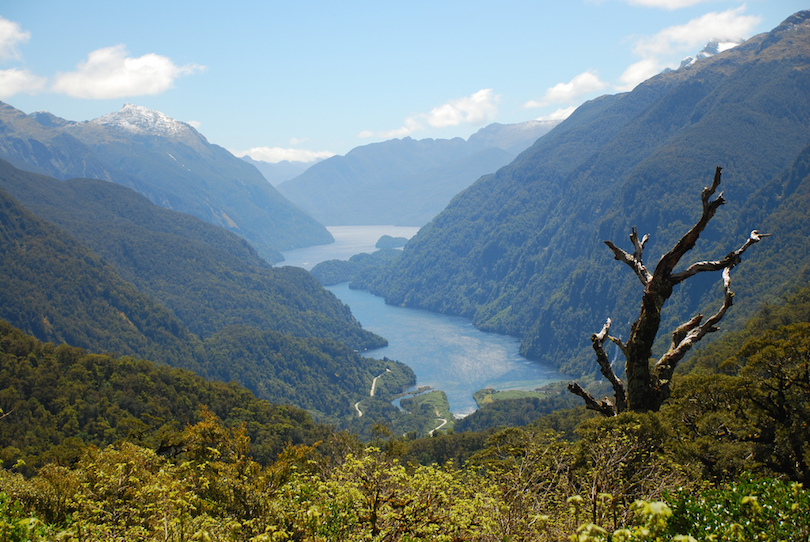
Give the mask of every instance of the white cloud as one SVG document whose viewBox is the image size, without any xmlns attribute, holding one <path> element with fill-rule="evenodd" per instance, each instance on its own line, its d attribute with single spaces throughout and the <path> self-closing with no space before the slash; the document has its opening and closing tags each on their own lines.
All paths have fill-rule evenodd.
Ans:
<svg viewBox="0 0 810 542">
<path fill-rule="evenodd" d="M 434 128 L 454 127 L 463 124 L 479 126 L 492 121 L 498 115 L 497 103 L 501 97 L 494 94 L 493 89 L 482 89 L 469 96 L 449 101 L 439 106 L 434 107 L 430 112 L 417 114 L 406 118 L 402 126 L 393 130 L 379 131 L 364 130 L 357 134 L 357 138 L 379 138 L 386 139 L 407 137 L 425 128 L 425 123 Z"/>
<path fill-rule="evenodd" d="M 632 52 L 641 59 L 627 68 L 620 78 L 622 84 L 616 87 L 620 90 L 630 90 L 643 81 L 657 74 L 666 67 L 676 68 L 684 56 L 695 54 L 713 39 L 723 42 L 736 42 L 750 35 L 761 21 L 761 17 L 745 15 L 746 5 L 720 12 L 711 12 L 691 20 L 685 24 L 668 27 L 651 36 L 642 37 L 636 40 Z M 662 7 L 672 6 L 679 7 L 689 0 L 631 0 L 637 3 Z"/>
<path fill-rule="evenodd" d="M 710 39 L 717 39 L 721 41 L 733 41 L 748 36 L 761 21 L 761 17 L 744 15 L 746 5 L 722 12 L 711 12 L 694 19 L 683 25 L 669 27 L 662 30 L 653 36 L 642 38 L 637 41 L 633 51 L 638 55 L 645 58 L 679 52 L 691 52 L 701 49 Z"/>
<path fill-rule="evenodd" d="M 468 97 L 452 100 L 440 106 L 433 108 L 426 116 L 428 124 L 434 127 L 440 127 L 457 126 L 461 124 L 480 125 L 495 117 L 497 113 L 497 105 L 498 97 L 493 94 L 493 89 L 482 89 Z"/>
<path fill-rule="evenodd" d="M 296 162 L 312 162 L 328 158 L 337 154 L 329 151 L 314 151 L 301 149 L 272 147 L 255 147 L 245 151 L 232 151 L 235 156 L 242 157 L 247 155 L 256 160 L 274 163 L 285 161 Z"/>
<path fill-rule="evenodd" d="M 22 30 L 18 23 L 0 17 L 0 60 L 7 60 L 20 58 L 20 52 L 18 48 L 19 44 L 27 42 L 30 38 L 30 32 Z"/>
<path fill-rule="evenodd" d="M 569 83 L 559 83 L 548 89 L 541 100 L 530 100 L 524 104 L 524 108 L 533 108 L 542 107 L 554 103 L 564 103 L 574 101 L 580 96 L 604 89 L 608 86 L 604 81 L 600 80 L 596 72 L 590 70 L 575 76 Z"/>
<path fill-rule="evenodd" d="M 79 64 L 76 71 L 57 74 L 53 86 L 54 91 L 78 98 L 103 99 L 110 99 L 134 96 L 159 94 L 171 88 L 176 78 L 203 70 L 203 66 L 193 65 L 177 66 L 167 57 L 151 53 L 138 57 L 131 57 L 123 44 L 92 51 L 86 61 Z"/>
<path fill-rule="evenodd" d="M 46 82 L 45 78 L 39 77 L 26 70 L 15 69 L 0 70 L 0 99 L 7 99 L 12 96 L 23 93 L 31 94 L 43 90 L 45 86 Z"/>
<path fill-rule="evenodd" d="M 621 84 L 616 86 L 618 91 L 630 91 L 642 82 L 656 75 L 662 71 L 664 67 L 656 58 L 647 58 L 633 64 L 626 69 L 620 77 Z"/>
<path fill-rule="evenodd" d="M 536 120 L 544 121 L 553 120 L 564 120 L 568 118 L 579 106 L 571 106 L 564 108 L 560 108 L 548 115 L 542 116 L 537 118 Z"/>
<path fill-rule="evenodd" d="M 417 120 L 419 116 L 413 116 L 405 119 L 403 126 L 395 129 L 375 132 L 370 130 L 363 130 L 356 136 L 361 139 L 372 138 L 390 139 L 406 137 L 414 133 L 422 130 L 425 127 Z"/>
</svg>

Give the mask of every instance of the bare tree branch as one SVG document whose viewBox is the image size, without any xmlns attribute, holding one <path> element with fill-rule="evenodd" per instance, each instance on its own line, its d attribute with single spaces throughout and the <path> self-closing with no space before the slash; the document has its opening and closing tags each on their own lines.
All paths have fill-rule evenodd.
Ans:
<svg viewBox="0 0 810 542">
<path fill-rule="evenodd" d="M 719 207 L 725 203 L 722 192 L 713 201 L 711 199 L 720 183 L 722 167 L 717 166 L 712 186 L 704 188 L 701 194 L 701 198 L 703 210 L 700 218 L 696 224 L 684 235 L 668 253 L 663 256 L 656 267 L 653 275 L 661 277 L 669 276 L 683 255 L 693 248 L 700 235 Z"/>
<path fill-rule="evenodd" d="M 614 258 L 625 263 L 630 266 L 639 278 L 642 284 L 646 286 L 652 278 L 652 276 L 643 264 L 643 253 L 644 247 L 650 236 L 646 235 L 639 241 L 637 230 L 634 226 L 631 231 L 630 239 L 634 246 L 634 252 L 632 255 L 620 248 L 610 241 L 605 241 L 605 243 L 614 253 Z"/>
<path fill-rule="evenodd" d="M 719 260 L 696 262 L 680 273 L 672 273 L 675 267 L 686 253 L 693 249 L 699 237 L 720 206 L 725 203 L 722 193 L 715 195 L 721 180 L 721 168 L 717 166 L 712 184 L 701 191 L 702 213 L 698 220 L 660 260 L 651 275 L 643 263 L 643 253 L 648 237 L 639 238 L 636 228 L 632 229 L 630 237 L 634 250 L 632 255 L 609 241 L 604 242 L 612 251 L 616 260 L 622 261 L 632 268 L 644 286 L 639 316 L 632 325 L 626 344 L 608 334 L 611 323 L 609 319 L 600 333 L 592 335 L 593 346 L 602 374 L 613 384 L 616 405 L 606 399 L 598 401 L 575 383 L 569 384 L 569 390 L 585 399 L 587 407 L 609 416 L 626 410 L 643 411 L 658 410 L 669 395 L 672 376 L 677 365 L 692 346 L 707 334 L 718 330 L 717 325 L 733 303 L 733 294 L 730 289 L 730 271 L 741 259 L 742 254 L 752 245 L 768 235 L 754 230 L 742 246 Z M 724 290 L 723 304 L 718 312 L 706 320 L 700 313 L 673 331 L 671 347 L 651 368 L 652 347 L 659 332 L 662 308 L 673 293 L 674 286 L 701 272 L 723 270 Z M 626 359 L 625 372 L 626 386 L 617 378 L 604 351 L 604 342 L 609 339 L 621 349 Z"/>
<path fill-rule="evenodd" d="M 621 351 L 625 357 L 626 359 L 627 355 L 627 350 L 626 345 L 622 342 L 620 338 L 612 337 L 614 336 L 610 336 L 607 338 L 616 345 Z"/>
<path fill-rule="evenodd" d="M 570 392 L 583 398 L 586 404 L 586 408 L 600 413 L 607 417 L 612 417 L 617 415 L 616 410 L 613 404 L 606 398 L 598 402 L 590 393 L 585 390 L 576 382 L 572 382 L 567 387 Z"/>
<path fill-rule="evenodd" d="M 604 344 L 608 337 L 609 330 L 612 322 L 609 317 L 601 330 L 598 334 L 593 334 L 591 338 L 593 348 L 596 354 L 597 362 L 599 364 L 602 375 L 610 382 L 613 388 L 615 397 L 615 409 L 616 413 L 620 413 L 626 410 L 627 404 L 625 390 L 621 380 L 617 378 L 606 353 L 604 350 Z"/>
<path fill-rule="evenodd" d="M 724 293 L 724 299 L 723 304 L 717 313 L 701 324 L 702 315 L 698 314 L 688 322 L 679 327 L 673 335 L 673 343 L 669 350 L 656 362 L 652 373 L 658 383 L 658 387 L 668 396 L 668 390 L 673 373 L 678 363 L 693 345 L 699 341 L 707 334 L 718 330 L 717 325 L 724 316 L 727 310 L 732 306 L 734 295 L 730 288 L 730 272 L 733 265 L 723 269 Z"/>
<path fill-rule="evenodd" d="M 688 267 L 685 271 L 671 275 L 671 280 L 676 284 L 698 273 L 708 271 L 717 271 L 726 268 L 733 267 L 741 261 L 741 255 L 753 244 L 760 241 L 762 238 L 770 236 L 772 234 L 762 234 L 757 230 L 753 230 L 748 238 L 740 248 L 730 253 L 720 260 L 696 262 Z"/>
</svg>

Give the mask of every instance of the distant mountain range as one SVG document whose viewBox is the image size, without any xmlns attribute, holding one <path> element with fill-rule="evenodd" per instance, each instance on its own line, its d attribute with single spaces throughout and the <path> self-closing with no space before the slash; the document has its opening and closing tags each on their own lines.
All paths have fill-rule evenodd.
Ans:
<svg viewBox="0 0 810 542">
<path fill-rule="evenodd" d="M 317 162 L 293 162 L 285 160 L 277 163 L 273 163 L 254 159 L 249 156 L 242 156 L 241 159 L 257 168 L 267 181 L 275 187 L 285 181 L 295 178 Z"/>
<path fill-rule="evenodd" d="M 72 178 L 90 178 L 107 180 L 132 188 L 162 207 L 187 213 L 227 229 L 250 241 L 263 257 L 272 262 L 282 261 L 281 251 L 333 241 L 325 228 L 300 210 L 274 189 L 255 168 L 217 145 L 211 144 L 191 126 L 173 119 L 159 112 L 128 104 L 118 111 L 87 122 L 71 122 L 45 112 L 27 114 L 0 102 L 0 157 L 19 168 L 52 176 L 61 180 Z"/>
<path fill-rule="evenodd" d="M 540 137 L 555 127 L 558 121 L 531 121 L 513 125 L 491 124 L 465 140 L 461 138 L 445 140 L 403 138 L 357 147 L 344 156 L 335 156 L 313 165 L 300 175 L 277 186 L 279 191 L 322 223 L 329 225 L 362 225 L 385 224 L 422 227 L 440 212 L 454 196 L 483 174 L 493 172 L 508 163 Z"/>
<path fill-rule="evenodd" d="M 700 212 L 700 190 L 711 181 L 715 166 L 723 166 L 723 189 L 726 201 L 686 262 L 719 258 L 741 245 L 753 228 L 774 234 L 750 251 L 732 275 L 735 304 L 723 324 L 727 327 L 808 280 L 810 261 L 810 10 L 795 14 L 771 32 L 754 37 L 738 46 L 652 78 L 628 93 L 601 97 L 586 104 L 507 166 L 481 178 L 458 196 L 408 243 L 402 255 L 370 287 L 390 303 L 471 317 L 479 328 L 521 337 L 521 351 L 529 357 L 548 362 L 573 375 L 596 371 L 589 339 L 610 316 L 615 323 L 610 333 L 627 337 L 629 322 L 636 318 L 641 291 L 636 277 L 602 243 L 608 239 L 632 252 L 627 236 L 633 226 L 650 237 L 644 259 L 651 267 L 695 221 Z M 662 341 L 674 326 L 719 304 L 719 276 L 705 276 L 681 285 L 663 314 Z"/>
</svg>

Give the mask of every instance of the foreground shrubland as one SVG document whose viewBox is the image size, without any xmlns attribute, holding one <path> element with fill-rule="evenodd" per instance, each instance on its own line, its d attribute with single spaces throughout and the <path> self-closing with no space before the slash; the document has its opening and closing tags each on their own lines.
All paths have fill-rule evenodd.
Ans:
<svg viewBox="0 0 810 542">
<path fill-rule="evenodd" d="M 810 533 L 810 494 L 796 481 L 746 477 L 731 483 L 709 485 L 695 468 L 667 451 L 668 434 L 658 415 L 626 415 L 613 419 L 595 419 L 580 425 L 578 441 L 568 442 L 552 431 L 513 428 L 496 433 L 466 464 L 422 465 L 405 461 L 401 441 L 380 441 L 381 447 L 364 447 L 347 435 L 336 435 L 316 446 L 289 446 L 274 463 L 264 466 L 249 457 L 245 429 L 228 429 L 212 414 L 206 411 L 202 421 L 185 429 L 183 450 L 171 458 L 127 442 L 101 449 L 92 448 L 71 468 L 49 463 L 30 479 L 7 469 L 0 477 L 0 540 L 37 540 L 92 541 L 136 540 L 161 541 L 221 540 L 236 541 L 293 540 L 580 540 L 806 540 Z"/>
</svg>

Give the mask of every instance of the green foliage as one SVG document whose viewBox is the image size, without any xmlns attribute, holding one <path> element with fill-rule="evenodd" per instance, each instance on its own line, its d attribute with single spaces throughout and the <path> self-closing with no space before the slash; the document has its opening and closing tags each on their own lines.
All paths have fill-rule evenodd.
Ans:
<svg viewBox="0 0 810 542">
<path fill-rule="evenodd" d="M 668 499 L 672 510 L 672 516 L 667 523 L 665 533 L 671 536 L 676 533 L 691 536 L 699 540 L 737 540 L 744 541 L 770 540 L 805 541 L 810 535 L 810 493 L 799 484 L 771 479 L 744 479 L 727 488 L 706 490 L 696 495 L 680 492 Z"/>
<path fill-rule="evenodd" d="M 376 248 L 381 249 L 393 249 L 400 248 L 404 247 L 408 240 L 406 237 L 393 237 L 389 235 L 382 235 L 375 245 Z"/>
<path fill-rule="evenodd" d="M 453 430 L 455 418 L 449 408 L 449 403 L 446 394 L 442 391 L 434 390 L 427 392 L 407 397 L 400 399 L 400 406 L 408 412 L 413 417 L 423 419 L 422 427 L 429 427 L 428 433 L 431 437 L 439 431 L 444 432 Z"/>
<path fill-rule="evenodd" d="M 113 268 L 85 247 L 52 226 L 36 218 L 0 189 L 0 279 L 4 285 L 0 292 L 0 317 L 45 341 L 63 342 L 100 351 L 149 357 L 157 361 L 189 368 L 198 368 L 198 341 L 174 315 L 121 278 Z"/>
<path fill-rule="evenodd" d="M 459 431 L 481 431 L 489 428 L 511 426 L 524 426 L 534 422 L 540 418 L 553 412 L 578 406 L 577 398 L 565 390 L 548 389 L 543 391 L 525 392 L 519 390 L 493 393 L 487 393 L 483 389 L 474 395 L 479 405 L 478 410 L 456 422 L 455 428 Z"/>
<path fill-rule="evenodd" d="M 786 325 L 810 321 L 810 282 L 807 277 L 809 269 L 798 278 L 801 282 L 800 287 L 788 293 L 777 303 L 766 304 L 755 314 L 751 317 L 739 331 L 726 333 L 723 337 L 699 350 L 680 368 L 680 372 L 736 374 L 740 363 L 731 361 L 746 342 L 762 337 L 765 333 Z"/>
<path fill-rule="evenodd" d="M 18 501 L 13 501 L 4 493 L 0 492 L 0 540 L 7 542 L 17 542 L 45 540 L 49 539 L 50 531 L 44 523 L 35 517 L 30 517 L 23 512 L 22 507 Z"/>
<path fill-rule="evenodd" d="M 328 260 L 317 264 L 310 272 L 319 282 L 325 286 L 335 285 L 344 282 L 350 282 L 350 287 L 356 289 L 365 289 L 367 281 L 376 276 L 389 264 L 401 256 L 402 251 L 391 248 L 386 248 L 370 253 L 362 253 L 352 256 L 348 261 L 340 260 Z"/>
<path fill-rule="evenodd" d="M 582 426 L 582 439 L 572 445 L 552 432 L 512 428 L 490 435 L 486 448 L 463 467 L 453 462 L 413 465 L 377 448 L 360 448 L 336 434 L 317 446 L 290 446 L 272 464 L 263 466 L 249 458 L 245 427 L 226 427 L 212 413 L 203 411 L 202 420 L 184 430 L 185 450 L 170 459 L 129 443 L 87 451 L 73 468 L 45 465 L 33 479 L 0 470 L 0 527 L 23 540 L 211 540 L 234 541 L 303 540 L 421 540 L 520 541 L 571 540 L 575 542 L 729 540 L 805 540 L 808 535 L 810 495 L 800 484 L 750 478 L 726 487 L 709 488 L 667 473 L 657 468 L 678 468 L 659 456 L 666 434 L 655 414 L 621 416 L 613 420 L 597 419 Z M 458 438 L 450 434 L 430 441 Z M 19 526 L 35 526 L 23 533 Z"/>
<path fill-rule="evenodd" d="M 246 326 L 233 326 L 220 331 L 205 342 L 208 364 L 206 373 L 219 380 L 242 382 L 259 397 L 272 397 L 277 401 L 294 403 L 334 422 L 354 414 L 353 403 L 367 394 L 374 376 L 389 368 L 397 371 L 384 381 L 399 392 L 416 382 L 412 369 L 398 362 L 377 360 L 363 357 L 345 345 L 328 339 L 298 339 L 270 331 L 261 332 Z M 248 363 L 239 363 L 240 360 L 252 360 Z"/>
<path fill-rule="evenodd" d="M 810 323 L 798 323 L 785 326 L 752 339 L 733 357 L 726 362 L 727 366 L 739 368 L 736 375 L 693 375 L 679 379 L 678 388 L 664 411 L 668 422 L 678 434 L 679 452 L 700 462 L 708 479 L 733 480 L 747 470 L 762 475 L 778 474 L 806 484 L 810 481 L 810 448 L 806 445 L 810 436 L 806 421 L 810 415 L 810 386 L 806 380 L 810 370 Z"/>
<path fill-rule="evenodd" d="M 205 338 L 230 325 L 249 325 L 261 330 L 272 330 L 300 337 L 333 338 L 357 349 L 375 348 L 385 344 L 385 340 L 359 328 L 348 308 L 322 287 L 306 272 L 297 268 L 272 268 L 264 262 L 248 244 L 234 235 L 189 216 L 157 207 L 131 190 L 108 182 L 80 179 L 63 182 L 18 171 L 5 164 L 0 170 L 0 185 L 38 216 L 57 225 L 114 266 L 119 274 L 142 292 L 172 311 L 186 327 L 201 338 Z"/>
<path fill-rule="evenodd" d="M 209 382 L 190 372 L 128 357 L 120 358 L 88 353 L 80 348 L 41 343 L 0 321 L 0 408 L 7 415 L 0 420 L 0 459 L 6 468 L 14 467 L 27 473 L 47 462 L 68 465 L 76 462 L 88 445 L 102 446 L 130 439 L 168 454 L 174 453 L 185 445 L 180 435 L 183 427 L 198 419 L 200 405 L 205 406 L 232 425 L 243 423 L 252 439 L 251 452 L 258 461 L 270 462 L 289 444 L 311 443 L 324 438 L 332 430 L 313 422 L 307 413 L 290 406 L 274 405 L 258 399 L 247 390 L 233 383 Z"/>
</svg>

